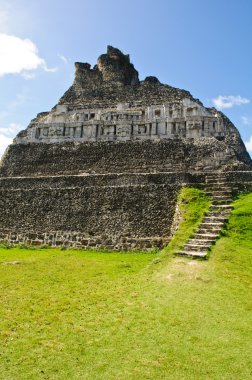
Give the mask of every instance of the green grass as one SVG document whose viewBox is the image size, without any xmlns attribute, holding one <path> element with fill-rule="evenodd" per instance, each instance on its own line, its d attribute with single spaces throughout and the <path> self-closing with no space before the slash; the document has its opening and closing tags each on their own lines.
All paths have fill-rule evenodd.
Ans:
<svg viewBox="0 0 252 380">
<path fill-rule="evenodd" d="M 235 203 L 235 208 L 226 232 L 213 248 L 208 261 L 197 261 L 172 256 L 173 250 L 183 243 L 183 237 L 177 233 L 171 249 L 159 254 L 102 253 L 72 250 L 62 251 L 54 249 L 33 250 L 16 248 L 10 249 L 0 249 L 0 339 L 0 380 L 66 379 L 147 380 L 157 379 L 174 380 L 208 379 L 225 380 L 252 380 L 252 285 L 252 194 L 241 196 Z M 189 198 L 194 190 L 186 189 L 182 198 L 187 198 L 181 204 L 185 206 L 183 212 L 184 234 L 188 234 L 194 223 L 199 221 L 207 202 L 205 196 Z M 19 264 L 12 263 L 19 260 Z"/>
</svg>

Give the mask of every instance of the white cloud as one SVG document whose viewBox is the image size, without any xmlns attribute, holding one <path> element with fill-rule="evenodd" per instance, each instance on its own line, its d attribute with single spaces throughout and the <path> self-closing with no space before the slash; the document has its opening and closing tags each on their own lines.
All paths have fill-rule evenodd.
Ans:
<svg viewBox="0 0 252 380">
<path fill-rule="evenodd" d="M 0 127 L 0 159 L 7 147 L 9 145 L 12 143 L 13 139 L 17 134 L 19 131 L 23 129 L 22 125 L 14 123 L 11 123 L 9 126 L 5 127 Z"/>
<path fill-rule="evenodd" d="M 245 141 L 245 145 L 248 151 L 252 153 L 252 137 L 251 135 L 249 141 Z"/>
<path fill-rule="evenodd" d="M 47 72 L 53 72 L 57 71 L 57 68 L 48 68 L 46 63 L 44 59 L 39 56 L 37 47 L 31 40 L 27 39 L 22 39 L 18 37 L 11 35 L 0 33 L 0 77 L 9 74 L 20 74 L 27 78 L 31 79 L 31 75 L 34 75 L 34 70 L 41 69 Z"/>
<path fill-rule="evenodd" d="M 251 119 L 250 118 L 246 116 L 242 116 L 241 118 L 244 125 L 250 125 L 251 123 Z"/>
<path fill-rule="evenodd" d="M 241 97 L 240 95 L 235 96 L 229 95 L 231 96 L 223 96 L 219 95 L 218 97 L 212 100 L 213 104 L 219 109 L 231 108 L 235 106 L 239 106 L 243 104 L 247 104 L 251 101 L 249 99 Z"/>
<path fill-rule="evenodd" d="M 1 157 L 5 151 L 7 147 L 7 146 L 11 144 L 13 139 L 5 136 L 5 135 L 0 134 L 0 160 L 1 158 Z"/>
</svg>

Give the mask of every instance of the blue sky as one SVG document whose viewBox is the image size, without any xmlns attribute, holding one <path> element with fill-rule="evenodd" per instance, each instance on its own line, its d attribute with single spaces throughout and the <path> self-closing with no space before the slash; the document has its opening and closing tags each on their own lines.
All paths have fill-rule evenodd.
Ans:
<svg viewBox="0 0 252 380">
<path fill-rule="evenodd" d="M 230 118 L 239 130 L 251 154 L 252 152 L 252 43 L 252 0 L 130 0 L 126 1 L 114 0 L 73 0 L 66 3 L 58 0 L 0 0 L 0 155 L 16 134 L 18 130 L 26 128 L 30 121 L 38 112 L 50 110 L 71 84 L 74 76 L 74 61 L 95 63 L 98 56 L 106 51 L 106 45 L 112 45 L 129 54 L 142 80 L 148 75 L 156 76 L 164 83 L 188 90 L 206 106 L 216 105 Z"/>
</svg>

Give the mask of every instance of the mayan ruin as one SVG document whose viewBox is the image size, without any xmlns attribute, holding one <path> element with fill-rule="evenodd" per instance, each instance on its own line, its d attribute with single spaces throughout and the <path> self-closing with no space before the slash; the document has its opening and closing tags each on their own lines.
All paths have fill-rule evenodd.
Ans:
<svg viewBox="0 0 252 380">
<path fill-rule="evenodd" d="M 75 81 L 51 111 L 38 114 L 24 131 L 20 132 L 6 151 L 0 166 L 1 211 L 0 220 L 0 241 L 16 244 L 103 248 L 121 250 L 161 248 L 168 244 L 177 226 L 176 203 L 179 190 L 184 186 L 193 185 L 200 188 L 206 188 L 213 198 L 213 207 L 197 235 L 209 245 L 227 217 L 232 194 L 239 189 L 250 189 L 252 182 L 252 163 L 237 129 L 225 115 L 214 108 L 207 108 L 187 91 L 162 84 L 155 76 L 148 76 L 141 82 L 129 55 L 125 55 L 118 49 L 108 46 L 106 54 L 101 55 L 93 68 L 87 63 L 75 63 Z M 196 240 L 188 245 L 188 252 L 202 252 L 201 244 Z M 213 218 L 214 207 L 226 209 L 226 213 L 220 213 Z"/>
</svg>

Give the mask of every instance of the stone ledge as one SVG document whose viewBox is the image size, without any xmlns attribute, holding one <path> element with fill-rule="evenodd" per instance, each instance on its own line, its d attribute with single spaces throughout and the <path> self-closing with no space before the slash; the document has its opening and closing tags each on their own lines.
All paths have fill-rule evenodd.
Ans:
<svg viewBox="0 0 252 380">
<path fill-rule="evenodd" d="M 105 249 L 118 251 L 123 250 L 125 251 L 130 250 L 141 250 L 160 249 L 168 245 L 170 238 L 168 237 L 144 237 L 110 236 L 88 236 L 80 232 L 58 231 L 44 232 L 35 232 L 21 231 L 17 232 L 9 230 L 0 229 L 0 244 L 9 244 L 15 246 L 25 245 L 30 246 L 66 247 L 71 248 Z"/>
</svg>

